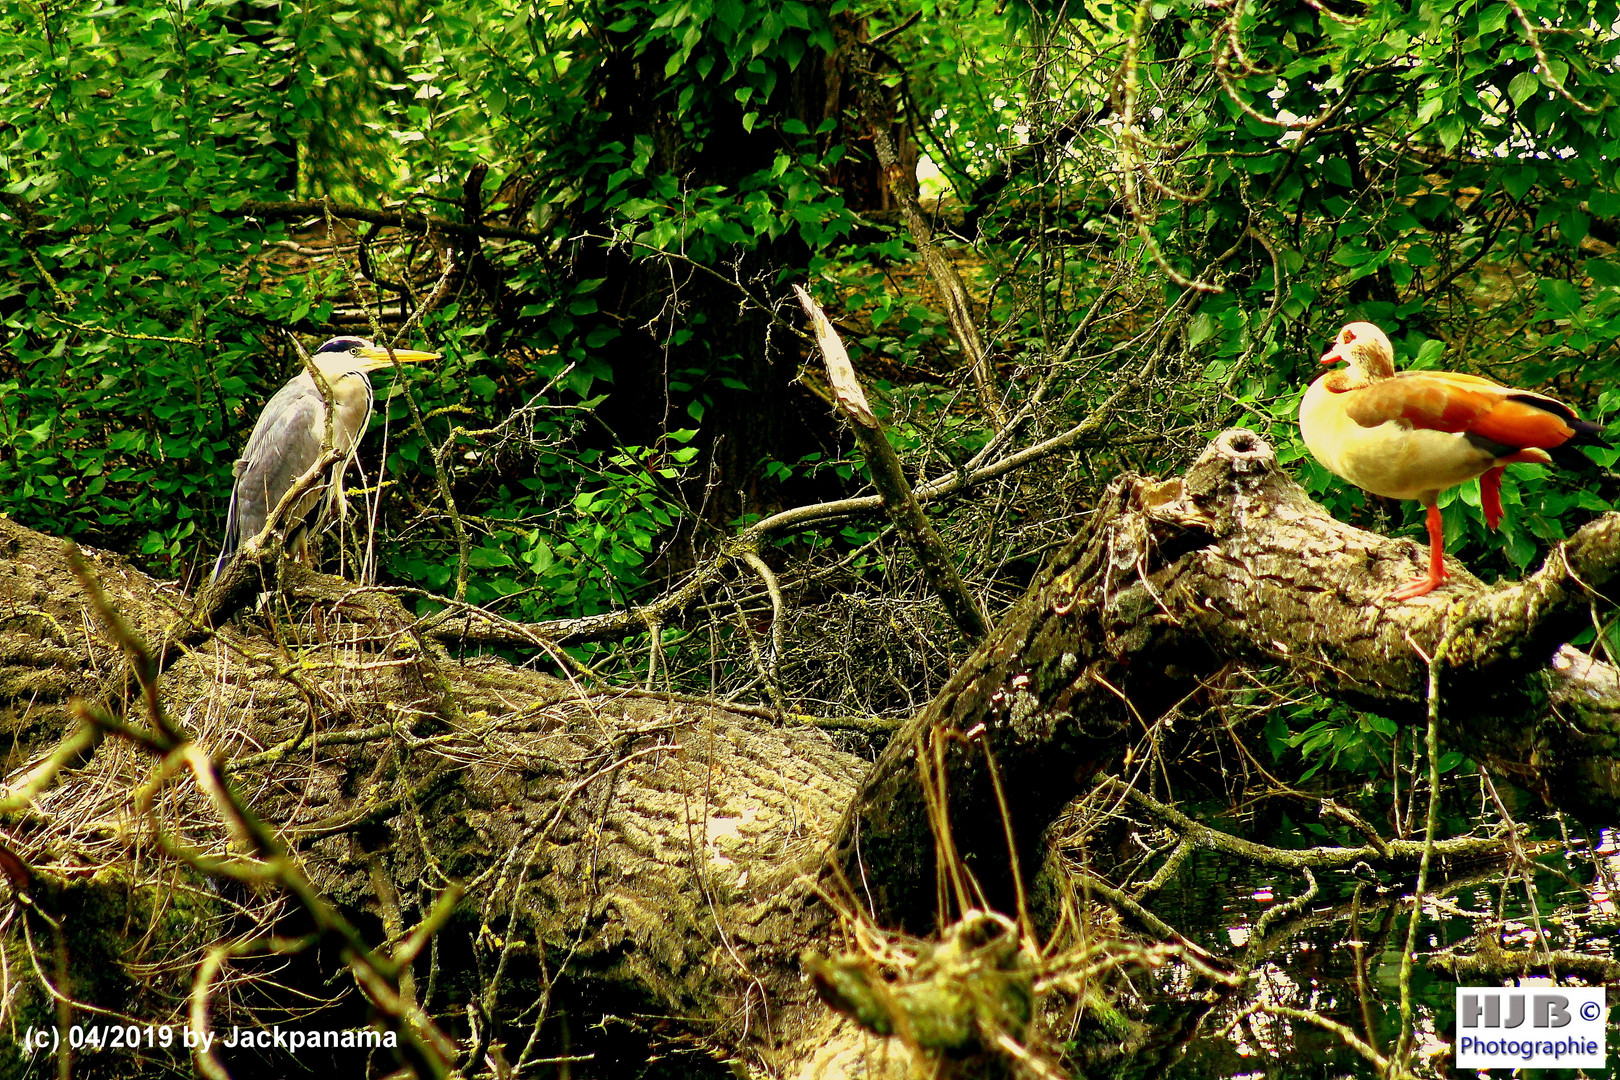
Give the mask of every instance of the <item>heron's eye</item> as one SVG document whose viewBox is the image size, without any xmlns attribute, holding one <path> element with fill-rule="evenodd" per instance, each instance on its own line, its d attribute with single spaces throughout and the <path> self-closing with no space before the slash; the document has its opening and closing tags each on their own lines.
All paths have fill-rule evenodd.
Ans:
<svg viewBox="0 0 1620 1080">
<path fill-rule="evenodd" d="M 1342 342 L 1347 344 L 1353 342 L 1355 339 L 1355 335 L 1351 330 L 1347 329 L 1343 331 L 1342 338 Z"/>
</svg>

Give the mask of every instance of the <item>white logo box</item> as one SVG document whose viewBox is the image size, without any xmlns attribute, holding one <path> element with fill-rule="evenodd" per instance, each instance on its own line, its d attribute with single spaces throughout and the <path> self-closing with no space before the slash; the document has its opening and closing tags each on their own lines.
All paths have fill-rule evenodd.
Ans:
<svg viewBox="0 0 1620 1080">
<path fill-rule="evenodd" d="M 1527 985 L 1515 987 L 1456 987 L 1455 1069 L 1521 1068 L 1575 1068 L 1602 1069 L 1605 1064 L 1606 994 L 1604 988 L 1570 988 L 1547 985 Z"/>
</svg>

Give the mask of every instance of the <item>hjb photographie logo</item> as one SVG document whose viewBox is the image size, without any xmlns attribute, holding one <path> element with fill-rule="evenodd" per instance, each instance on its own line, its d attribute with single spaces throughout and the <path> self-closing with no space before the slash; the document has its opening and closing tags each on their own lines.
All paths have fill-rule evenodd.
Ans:
<svg viewBox="0 0 1620 1080">
<path fill-rule="evenodd" d="M 1456 992 L 1455 1068 L 1462 1069 L 1514 1067 L 1521 1068 L 1603 1068 L 1605 1061 L 1606 990 L 1602 989 L 1527 986 L 1523 987 L 1457 987 Z"/>
</svg>

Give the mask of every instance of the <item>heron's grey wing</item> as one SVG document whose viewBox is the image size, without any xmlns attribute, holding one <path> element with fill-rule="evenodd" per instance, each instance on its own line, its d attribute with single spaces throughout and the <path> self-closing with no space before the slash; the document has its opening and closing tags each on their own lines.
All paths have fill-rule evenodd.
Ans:
<svg viewBox="0 0 1620 1080">
<path fill-rule="evenodd" d="M 325 435 L 325 402 L 309 377 L 301 376 L 288 383 L 267 403 L 255 426 L 239 463 L 233 498 L 238 543 L 261 532 L 270 513 L 297 478 L 320 458 Z M 288 519 L 290 526 L 299 523 L 320 500 L 323 485 L 318 485 L 299 499 Z"/>
<path fill-rule="evenodd" d="M 238 505 L 237 486 L 245 463 L 240 459 L 233 464 L 233 486 L 229 503 L 222 547 L 214 565 L 210 580 L 217 580 L 240 545 L 241 539 Z"/>
</svg>

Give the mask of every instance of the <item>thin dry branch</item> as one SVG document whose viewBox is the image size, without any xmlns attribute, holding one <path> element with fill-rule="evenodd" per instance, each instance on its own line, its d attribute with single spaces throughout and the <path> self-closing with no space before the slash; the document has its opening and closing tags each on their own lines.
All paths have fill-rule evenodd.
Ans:
<svg viewBox="0 0 1620 1080">
<path fill-rule="evenodd" d="M 894 451 L 866 399 L 841 340 L 818 303 L 797 284 L 793 290 L 810 321 L 841 411 L 849 420 L 887 514 L 916 557 L 924 575 L 963 634 L 974 642 L 983 638 L 989 629 L 985 616 L 958 573 L 954 557 L 922 511 Z"/>
<path fill-rule="evenodd" d="M 1347 868 L 1361 862 L 1376 866 L 1394 867 L 1421 862 L 1427 853 L 1449 858 L 1487 858 L 1504 854 L 1510 838 L 1464 836 L 1435 841 L 1383 840 L 1358 847 L 1320 846 L 1303 849 L 1284 849 L 1265 845 L 1217 830 L 1194 819 L 1172 805 L 1161 802 L 1135 786 L 1113 777 L 1104 777 L 1098 785 L 1114 791 L 1186 837 L 1197 848 L 1221 851 L 1252 864 L 1296 871 L 1312 869 Z"/>
<path fill-rule="evenodd" d="M 961 349 L 982 413 L 994 431 L 1006 427 L 1007 415 L 995 382 L 989 353 L 980 335 L 969 292 L 956 266 L 942 253 L 918 204 L 915 179 L 902 167 L 884 116 L 893 115 L 871 75 L 862 78 L 862 104 L 870 129 L 874 148 L 888 188 L 900 208 L 908 230 L 944 306 L 951 331 Z"/>
</svg>

